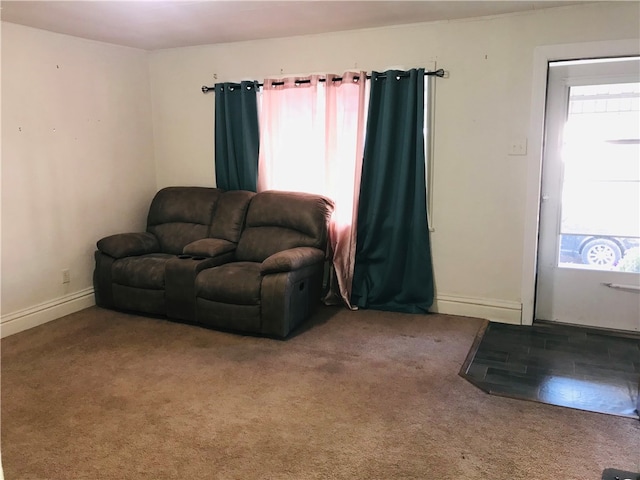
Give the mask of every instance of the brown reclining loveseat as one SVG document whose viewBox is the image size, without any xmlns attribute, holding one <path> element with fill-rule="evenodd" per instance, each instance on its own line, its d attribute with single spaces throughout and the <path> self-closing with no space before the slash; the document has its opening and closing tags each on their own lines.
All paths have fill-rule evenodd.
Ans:
<svg viewBox="0 0 640 480">
<path fill-rule="evenodd" d="M 333 202 L 321 196 L 301 193 L 269 191 L 258 193 L 199 187 L 169 187 L 158 191 L 149 208 L 146 232 L 117 234 L 101 239 L 97 244 L 94 286 L 97 305 L 106 308 L 163 316 L 173 319 L 228 330 L 285 338 L 295 327 L 309 316 L 320 299 L 330 216 L 333 210 Z"/>
</svg>

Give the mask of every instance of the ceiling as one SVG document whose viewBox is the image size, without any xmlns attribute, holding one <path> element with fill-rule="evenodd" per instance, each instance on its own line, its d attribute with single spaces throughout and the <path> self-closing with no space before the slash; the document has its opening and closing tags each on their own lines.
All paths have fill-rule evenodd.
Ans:
<svg viewBox="0 0 640 480">
<path fill-rule="evenodd" d="M 302 35 L 423 22 L 441 21 L 519 12 L 582 3 L 577 1 L 332 1 L 203 1 L 185 0 L 169 1 L 157 0 L 135 1 L 21 1 L 1 1 L 0 18 L 4 21 L 94 40 L 149 50 Z"/>
</svg>

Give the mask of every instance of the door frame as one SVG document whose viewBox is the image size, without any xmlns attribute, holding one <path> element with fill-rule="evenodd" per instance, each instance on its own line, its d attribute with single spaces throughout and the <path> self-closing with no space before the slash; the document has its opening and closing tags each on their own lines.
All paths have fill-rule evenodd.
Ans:
<svg viewBox="0 0 640 480">
<path fill-rule="evenodd" d="M 534 48 L 531 109 L 529 132 L 529 142 L 530 156 L 527 167 L 527 180 L 524 233 L 521 293 L 522 305 L 521 325 L 532 325 L 535 313 L 535 299 L 537 268 L 540 201 L 542 181 L 542 168 L 545 124 L 548 63 L 552 61 L 587 59 L 593 58 L 640 55 L 640 46 L 637 38 L 627 40 L 578 43 L 541 46 Z"/>
</svg>

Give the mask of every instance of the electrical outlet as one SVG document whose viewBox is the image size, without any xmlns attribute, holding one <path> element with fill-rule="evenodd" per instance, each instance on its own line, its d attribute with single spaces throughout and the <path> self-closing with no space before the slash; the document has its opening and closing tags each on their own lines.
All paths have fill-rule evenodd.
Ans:
<svg viewBox="0 0 640 480">
<path fill-rule="evenodd" d="M 68 269 L 63 269 L 62 272 L 62 282 L 63 284 L 67 284 L 70 283 L 70 270 Z"/>
</svg>

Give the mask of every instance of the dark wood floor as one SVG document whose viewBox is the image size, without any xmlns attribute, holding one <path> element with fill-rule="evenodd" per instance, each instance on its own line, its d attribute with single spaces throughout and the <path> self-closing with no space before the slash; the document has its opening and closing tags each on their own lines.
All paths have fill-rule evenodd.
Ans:
<svg viewBox="0 0 640 480">
<path fill-rule="evenodd" d="M 485 330 L 481 332 L 461 371 L 461 375 L 480 388 L 492 394 L 524 399 L 573 408 L 634 418 L 638 418 L 638 388 L 640 380 L 640 336 L 611 333 L 599 330 L 548 323 L 520 326 L 489 322 Z"/>
<path fill-rule="evenodd" d="M 615 469 L 605 469 L 602 476 L 602 480 L 640 480 L 640 474 L 632 472 L 619 470 Z"/>
</svg>

